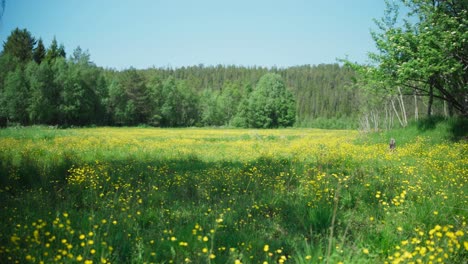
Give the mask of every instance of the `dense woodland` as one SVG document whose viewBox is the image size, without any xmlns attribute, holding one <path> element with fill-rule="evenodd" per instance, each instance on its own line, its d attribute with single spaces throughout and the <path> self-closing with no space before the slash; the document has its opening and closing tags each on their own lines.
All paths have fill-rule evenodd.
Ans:
<svg viewBox="0 0 468 264">
<path fill-rule="evenodd" d="M 381 20 L 376 20 L 378 30 L 372 33 L 379 52 L 369 55 L 371 63 L 367 65 L 359 65 L 345 60 L 343 64 L 307 65 L 284 68 L 249 67 L 229 65 L 206 66 L 200 65 L 177 68 L 159 68 L 118 70 L 99 67 L 92 62 L 90 54 L 78 47 L 70 54 L 66 54 L 64 46 L 55 39 L 46 47 L 41 38 L 34 36 L 26 29 L 15 29 L 4 43 L 0 56 L 0 125 L 22 125 L 43 124 L 65 126 L 109 125 L 126 126 L 144 125 L 168 127 L 207 126 L 228 126 L 268 128 L 290 126 L 360 127 L 366 130 L 406 126 L 410 120 L 426 116 L 440 115 L 449 116 L 457 115 L 466 117 L 468 108 L 467 65 L 467 3 L 462 1 L 436 1 L 415 0 L 402 2 L 412 11 L 403 20 L 398 19 L 398 5 L 388 3 L 385 15 Z"/>
<path fill-rule="evenodd" d="M 91 61 L 90 54 L 78 47 L 67 57 L 63 45 L 58 45 L 55 39 L 47 49 L 41 39 L 36 40 L 26 29 L 15 29 L 4 44 L 4 48 L 0 60 L 0 81 L 3 85 L 0 91 L 2 103 L 1 115 L 10 122 L 26 125 L 32 124 L 69 125 L 142 125 L 178 127 L 183 126 L 216 126 L 269 127 L 290 126 L 296 122 L 305 124 L 318 117 L 332 118 L 353 117 L 353 106 L 356 101 L 355 93 L 347 89 L 354 75 L 352 70 L 338 65 L 301 66 L 288 68 L 275 68 L 228 66 L 207 66 L 201 65 L 174 69 L 168 68 L 153 68 L 142 70 L 131 68 L 120 71 L 98 67 Z M 259 82 L 261 77 L 274 76 L 291 96 L 281 95 L 284 100 L 275 102 L 275 108 L 290 104 L 294 114 L 290 113 L 289 122 L 255 124 L 242 115 L 247 109 L 252 98 L 262 86 Z M 263 88 L 268 91 L 274 89 L 274 84 Z M 261 105 L 268 104 L 265 97 Z"/>
</svg>

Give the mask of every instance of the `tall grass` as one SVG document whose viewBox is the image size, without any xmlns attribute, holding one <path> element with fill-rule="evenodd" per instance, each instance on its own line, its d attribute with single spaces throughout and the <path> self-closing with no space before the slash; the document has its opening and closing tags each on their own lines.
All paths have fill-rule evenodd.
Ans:
<svg viewBox="0 0 468 264">
<path fill-rule="evenodd" d="M 435 140 L 429 136 L 407 130 L 395 137 L 398 143 L 396 151 L 388 151 L 386 134 L 360 138 L 358 132 L 305 129 L 266 130 L 109 128 L 51 130 L 35 126 L 31 128 L 0 130 L 0 200 L 2 204 L 0 234 L 0 260 L 9 263 L 19 262 L 48 263 L 58 262 L 117 263 L 401 263 L 420 260 L 424 263 L 440 260 L 447 263 L 463 263 L 467 258 L 467 184 L 468 145 L 463 141 Z"/>
</svg>

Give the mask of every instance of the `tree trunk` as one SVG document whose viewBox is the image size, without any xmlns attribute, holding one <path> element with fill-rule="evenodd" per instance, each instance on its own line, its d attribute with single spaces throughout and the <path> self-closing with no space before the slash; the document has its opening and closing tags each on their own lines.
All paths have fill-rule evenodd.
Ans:
<svg viewBox="0 0 468 264">
<path fill-rule="evenodd" d="M 389 129 L 389 121 L 390 123 L 389 118 L 388 107 L 388 103 L 386 103 L 385 106 L 385 127 L 388 131 Z"/>
<path fill-rule="evenodd" d="M 414 91 L 414 100 L 415 108 L 415 112 L 414 116 L 415 120 L 418 120 L 419 116 L 418 105 L 417 97 L 417 93 L 418 92 Z"/>
<path fill-rule="evenodd" d="M 378 130 L 378 124 L 379 126 L 378 122 L 379 124 L 378 119 L 378 112 L 374 111 L 372 111 L 371 114 L 372 114 L 372 118 L 374 125 L 374 131 L 377 132 Z"/>
<path fill-rule="evenodd" d="M 402 120 L 399 115 L 394 103 L 394 101 L 395 100 L 391 99 L 391 103 L 394 111 L 402 127 L 406 127 L 405 126 Z"/>
<path fill-rule="evenodd" d="M 448 111 L 449 117 L 453 117 L 454 112 L 454 108 L 452 103 L 449 102 L 448 105 Z"/>
<path fill-rule="evenodd" d="M 401 88 L 398 86 L 399 97 L 397 97 L 399 102 L 400 107 L 402 111 L 402 120 L 405 127 L 408 124 L 407 119 L 406 111 L 405 106 L 403 99 L 402 93 L 401 92 Z"/>
<path fill-rule="evenodd" d="M 429 88 L 429 99 L 427 109 L 428 109 L 427 112 L 428 117 L 431 117 L 432 113 L 433 96 L 433 86 L 432 81 Z"/>
<path fill-rule="evenodd" d="M 447 120 L 448 116 L 447 103 L 444 99 L 443 104 L 443 108 L 444 116 Z"/>
</svg>

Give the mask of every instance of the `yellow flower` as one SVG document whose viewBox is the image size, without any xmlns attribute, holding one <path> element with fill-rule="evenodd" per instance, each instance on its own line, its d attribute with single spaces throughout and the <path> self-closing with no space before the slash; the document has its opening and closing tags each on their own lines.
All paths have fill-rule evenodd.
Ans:
<svg viewBox="0 0 468 264">
<path fill-rule="evenodd" d="M 79 254 L 76 258 L 76 260 L 80 262 L 81 261 L 83 260 L 83 257 L 80 255 Z"/>
<path fill-rule="evenodd" d="M 82 233 L 79 237 L 80 240 L 83 240 L 85 237 L 84 233 L 83 235 Z"/>
<path fill-rule="evenodd" d="M 262 249 L 266 252 L 270 251 L 269 250 L 269 245 L 267 244 L 263 246 L 265 247 Z"/>
<path fill-rule="evenodd" d="M 364 254 L 369 254 L 369 250 L 366 248 L 365 248 L 362 250 Z"/>
</svg>

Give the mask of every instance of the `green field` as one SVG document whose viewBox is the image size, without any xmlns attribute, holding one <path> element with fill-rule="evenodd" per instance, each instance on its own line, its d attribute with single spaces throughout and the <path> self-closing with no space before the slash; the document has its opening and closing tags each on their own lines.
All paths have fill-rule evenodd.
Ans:
<svg viewBox="0 0 468 264">
<path fill-rule="evenodd" d="M 434 140 L 430 135 L 392 134 L 361 135 L 357 131 L 304 129 L 253 130 L 241 129 L 198 129 L 100 128 L 56 130 L 42 127 L 0 129 L 0 263 L 295 263 L 463 263 L 468 260 L 468 188 L 468 145 L 466 141 L 452 142 L 441 138 Z M 397 149 L 389 152 L 388 143 L 391 136 L 397 138 Z"/>
</svg>

